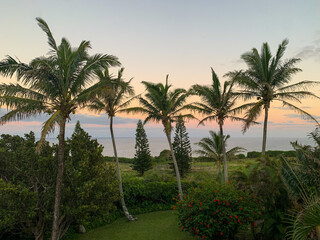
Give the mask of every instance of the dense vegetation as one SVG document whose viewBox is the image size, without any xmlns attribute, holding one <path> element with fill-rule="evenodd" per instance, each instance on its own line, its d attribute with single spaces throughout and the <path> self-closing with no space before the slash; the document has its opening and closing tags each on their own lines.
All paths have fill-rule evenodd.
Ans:
<svg viewBox="0 0 320 240">
<path fill-rule="evenodd" d="M 0 232 L 3 237 L 13 239 L 28 239 L 33 235 L 35 239 L 43 239 L 50 229 L 50 222 L 52 218 L 52 208 L 54 200 L 54 184 L 55 180 L 58 146 L 45 143 L 43 150 L 40 155 L 35 153 L 36 145 L 34 134 L 32 132 L 23 138 L 18 136 L 1 135 L 0 144 L 0 177 Z M 58 236 L 63 237 L 71 225 L 86 225 L 94 219 L 102 218 L 115 209 L 114 203 L 119 197 L 117 183 L 114 166 L 104 161 L 102 154 L 102 147 L 83 130 L 78 123 L 72 136 L 66 143 L 65 179 L 63 187 L 63 196 L 61 200 L 61 213 L 63 217 L 60 223 Z"/>
<path fill-rule="evenodd" d="M 212 82 L 211 86 L 194 85 L 188 90 L 182 88 L 174 89 L 166 77 L 166 83 L 142 82 L 146 93 L 136 96 L 130 82 L 123 79 L 123 67 L 115 77 L 109 73 L 109 67 L 121 65 L 116 56 L 104 54 L 89 55 L 90 42 L 84 40 L 74 49 L 64 37 L 58 45 L 46 22 L 37 17 L 38 24 L 47 36 L 50 50 L 47 56 L 34 58 L 28 65 L 10 56 L 0 62 L 0 74 L 5 77 L 16 76 L 19 84 L 0 84 L 0 105 L 11 109 L 0 118 L 0 124 L 44 114 L 49 118 L 43 125 L 40 140 L 36 143 L 34 133 L 26 134 L 24 138 L 18 136 L 2 135 L 0 141 L 0 237 L 9 239 L 48 238 L 51 231 L 51 240 L 62 239 L 70 228 L 85 231 L 84 225 L 90 228 L 107 222 L 123 214 L 132 222 L 137 219 L 128 212 L 139 213 L 169 209 L 178 200 L 176 207 L 182 230 L 186 230 L 202 238 L 216 239 L 223 238 L 232 239 L 238 237 L 240 229 L 253 239 L 320 239 L 320 206 L 319 202 L 320 140 L 317 129 L 311 136 L 317 145 L 313 147 L 292 143 L 294 152 L 266 151 L 268 117 L 271 103 L 275 101 L 318 123 L 314 117 L 294 104 L 307 97 L 320 98 L 307 90 L 320 82 L 306 81 L 290 84 L 291 77 L 302 69 L 295 67 L 300 59 L 294 58 L 282 60 L 289 41 L 285 40 L 279 45 L 276 55 L 272 55 L 268 44 L 264 43 L 260 52 L 255 48 L 241 56 L 247 65 L 247 70 L 227 72 L 228 80 L 222 83 L 212 68 Z M 120 112 L 141 113 L 145 115 L 144 124 L 150 121 L 162 124 L 168 143 L 169 150 L 162 151 L 159 157 L 151 158 L 142 122 L 137 127 L 137 153 L 134 160 L 118 157 L 116 140 L 113 127 L 113 119 Z M 66 124 L 76 110 L 83 108 L 108 114 L 114 154 L 113 158 L 102 156 L 102 147 L 85 132 L 78 122 L 71 139 L 65 140 Z M 230 136 L 224 134 L 226 119 L 243 122 L 244 133 L 255 122 L 264 111 L 262 152 L 248 152 L 247 157 L 256 158 L 249 160 L 242 154 L 236 155 L 240 165 L 231 170 L 234 155 L 242 150 L 238 148 L 227 150 L 227 140 Z M 202 148 L 199 158 L 193 158 L 194 169 L 191 163 L 191 149 L 184 123 L 185 119 L 197 119 L 189 111 L 199 114 L 202 118 L 198 124 L 214 121 L 219 125 L 219 132 L 210 132 L 211 138 L 204 138 L 198 143 Z M 59 126 L 58 145 L 50 146 L 44 138 Z M 138 176 L 121 172 L 121 161 L 130 162 L 131 167 L 139 172 Z M 197 160 L 202 164 L 218 163 L 218 169 L 214 167 L 208 172 L 196 170 Z M 176 179 L 166 169 L 170 162 L 173 167 Z M 188 103 L 190 95 L 194 95 L 200 100 Z M 172 144 L 172 133 L 176 122 L 176 135 Z M 130 106 L 134 99 L 138 100 L 139 106 Z M 250 229 L 241 227 L 242 223 L 251 224 Z M 239 106 L 241 97 L 245 102 Z"/>
</svg>

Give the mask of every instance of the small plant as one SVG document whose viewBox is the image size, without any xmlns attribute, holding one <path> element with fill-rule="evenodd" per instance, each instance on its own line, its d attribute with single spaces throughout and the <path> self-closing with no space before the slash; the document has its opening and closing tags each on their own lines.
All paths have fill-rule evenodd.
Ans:
<svg viewBox="0 0 320 240">
<path fill-rule="evenodd" d="M 189 232 L 192 234 L 205 239 L 233 239 L 240 228 L 244 228 L 250 226 L 254 228 L 256 224 L 255 221 L 260 218 L 261 212 L 259 207 L 259 203 L 255 197 L 236 189 L 230 183 L 218 184 L 215 182 L 210 182 L 206 183 L 201 183 L 199 187 L 191 189 L 188 195 L 185 195 L 183 200 L 177 202 L 176 206 L 173 207 L 177 212 L 180 224 L 180 230 Z"/>
</svg>

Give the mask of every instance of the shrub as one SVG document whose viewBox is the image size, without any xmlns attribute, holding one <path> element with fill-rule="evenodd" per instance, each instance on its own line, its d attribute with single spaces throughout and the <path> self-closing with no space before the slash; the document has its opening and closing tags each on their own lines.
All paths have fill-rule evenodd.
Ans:
<svg viewBox="0 0 320 240">
<path fill-rule="evenodd" d="M 155 160 L 158 162 L 166 162 L 170 160 L 171 158 L 171 151 L 166 149 L 162 151 L 161 151 L 158 157 L 155 157 Z"/>
<path fill-rule="evenodd" d="M 49 143 L 44 144 L 40 154 L 35 153 L 36 144 L 34 135 L 32 132 L 23 138 L 18 136 L 1 135 L 0 140 L 0 239 L 13 235 L 12 239 L 28 239 L 32 236 L 36 239 L 43 239 L 49 230 L 52 219 L 52 210 L 55 186 L 57 157 L 57 145 L 50 147 Z M 61 215 L 61 231 L 66 232 L 70 224 L 87 224 L 101 218 L 106 218 L 109 213 L 115 209 L 114 201 L 119 199 L 117 178 L 115 168 L 110 164 L 104 161 L 102 154 L 103 147 L 94 140 L 77 124 L 75 132 L 70 139 L 66 141 L 65 150 L 66 148 L 65 169 L 60 211 Z"/>
<path fill-rule="evenodd" d="M 178 201 L 174 209 L 176 209 L 180 223 L 180 228 L 182 231 L 186 231 L 201 238 L 214 239 L 233 239 L 240 228 L 244 228 L 248 225 L 252 225 L 255 226 L 255 220 L 260 217 L 261 212 L 258 207 L 258 201 L 253 197 L 240 190 L 236 190 L 231 184 L 217 184 L 216 181 L 202 184 L 185 195 L 183 201 Z"/>
<path fill-rule="evenodd" d="M 247 154 L 247 158 L 257 158 L 261 156 L 261 152 L 251 151 L 253 152 L 248 152 Z"/>
<path fill-rule="evenodd" d="M 245 155 L 243 154 L 239 154 L 235 156 L 239 159 L 245 159 Z"/>
<path fill-rule="evenodd" d="M 268 157 L 277 157 L 281 155 L 285 156 L 286 157 L 295 157 L 296 155 L 296 151 L 287 151 L 273 150 L 269 150 L 265 152 Z M 247 153 L 247 158 L 257 158 L 261 156 L 261 152 L 252 151 Z"/>
<path fill-rule="evenodd" d="M 177 185 L 176 181 L 164 182 L 156 181 L 152 181 L 152 182 L 137 178 L 132 178 L 128 179 L 123 179 L 123 184 L 125 201 L 127 206 L 133 214 L 139 214 L 153 211 L 164 210 L 170 210 L 175 203 L 175 198 L 177 197 L 178 193 Z M 185 182 L 183 180 L 182 185 L 184 191 L 186 191 L 196 184 L 195 183 Z"/>
</svg>

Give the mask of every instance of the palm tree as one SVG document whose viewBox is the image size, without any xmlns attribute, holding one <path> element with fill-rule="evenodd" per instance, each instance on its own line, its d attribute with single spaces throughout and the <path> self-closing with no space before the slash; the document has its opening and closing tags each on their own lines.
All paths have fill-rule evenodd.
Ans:
<svg viewBox="0 0 320 240">
<path fill-rule="evenodd" d="M 88 51 L 91 47 L 90 42 L 83 40 L 77 48 L 72 48 L 67 40 L 64 37 L 58 46 L 46 22 L 40 18 L 37 18 L 38 24 L 42 30 L 46 33 L 50 49 L 48 56 L 35 58 L 29 64 L 25 64 L 9 56 L 0 63 L 0 75 L 12 77 L 14 73 L 21 84 L 0 84 L 0 104 L 5 105 L 12 110 L 0 118 L 0 123 L 3 124 L 10 121 L 19 120 L 43 113 L 49 114 L 49 119 L 43 124 L 41 136 L 37 149 L 39 152 L 45 140 L 46 135 L 55 130 L 55 125 L 59 125 L 58 168 L 56 181 L 52 232 L 51 239 L 55 240 L 60 238 L 61 230 L 59 226 L 60 219 L 59 210 L 64 167 L 65 139 L 65 129 L 67 120 L 70 120 L 70 114 L 75 112 L 78 107 L 85 103 L 86 99 L 82 92 L 92 80 L 97 69 L 118 65 L 120 64 L 116 56 L 96 54 L 92 56 L 88 55 Z"/>
<path fill-rule="evenodd" d="M 227 146 L 226 142 L 230 137 L 230 135 L 223 136 L 223 143 L 225 144 L 222 144 L 221 134 L 213 131 L 209 131 L 210 137 L 203 138 L 199 141 L 201 142 L 196 143 L 200 148 L 201 149 L 195 151 L 199 156 L 215 161 L 218 163 L 218 172 L 220 175 L 221 171 L 221 164 L 223 161 L 223 146 Z M 227 159 L 229 159 L 235 155 L 235 154 L 243 152 L 246 149 L 239 147 L 235 147 L 226 152 Z"/>
<path fill-rule="evenodd" d="M 223 132 L 223 126 L 226 119 L 228 118 L 232 121 L 245 121 L 245 119 L 236 116 L 234 116 L 242 111 L 242 106 L 236 107 L 237 94 L 233 91 L 234 81 L 232 78 L 231 81 L 225 81 L 223 86 L 221 89 L 221 84 L 219 79 L 213 69 L 211 67 L 212 75 L 212 81 L 213 81 L 211 86 L 193 85 L 190 90 L 194 95 L 198 95 L 202 101 L 193 103 L 191 109 L 200 113 L 201 114 L 206 116 L 199 123 L 199 125 L 207 121 L 216 121 L 219 126 L 221 138 L 222 139 L 224 135 Z M 224 141 L 221 142 L 222 146 L 224 169 L 224 174 L 225 182 L 229 181 L 228 180 L 227 157 L 225 148 Z M 237 73 L 233 78 L 238 77 Z"/>
<path fill-rule="evenodd" d="M 139 97 L 139 101 L 142 106 L 140 107 L 136 107 L 128 108 L 125 112 L 130 112 L 141 113 L 147 115 L 144 121 L 144 124 L 150 121 L 153 121 L 157 123 L 161 122 L 164 128 L 164 130 L 170 149 L 175 171 L 178 185 L 179 195 L 180 200 L 182 200 L 183 193 L 181 184 L 180 175 L 176 159 L 174 154 L 171 137 L 172 129 L 173 131 L 172 123 L 177 121 L 180 115 L 183 118 L 195 118 L 190 114 L 180 114 L 182 110 L 187 109 L 189 105 L 185 105 L 188 94 L 186 90 L 180 88 L 170 91 L 171 85 L 168 84 L 168 74 L 166 77 L 166 84 L 164 85 L 161 83 L 156 84 L 148 82 L 142 82 L 145 86 L 147 92 L 144 97 Z"/>
<path fill-rule="evenodd" d="M 125 82 L 122 78 L 124 68 L 120 69 L 116 78 L 112 76 L 107 68 L 103 71 L 97 71 L 96 73 L 99 78 L 99 82 L 86 90 L 87 94 L 97 96 L 92 99 L 88 105 L 87 105 L 89 109 L 99 113 L 102 112 L 106 112 L 110 120 L 110 130 L 115 158 L 117 167 L 118 178 L 119 182 L 119 189 L 121 197 L 121 203 L 124 213 L 128 220 L 133 221 L 135 220 L 135 217 L 131 215 L 127 209 L 124 198 L 123 192 L 122 181 L 119 163 L 113 129 L 113 120 L 116 114 L 128 106 L 133 99 L 134 91 L 130 84 L 131 80 Z"/>
<path fill-rule="evenodd" d="M 318 123 L 315 118 L 305 111 L 289 102 L 291 101 L 300 103 L 302 98 L 311 97 L 319 98 L 307 90 L 307 88 L 319 83 L 320 82 L 308 81 L 302 81 L 294 84 L 286 85 L 290 82 L 292 75 L 302 70 L 294 66 L 301 60 L 297 58 L 293 58 L 283 61 L 281 61 L 288 43 L 286 39 L 279 45 L 276 55 L 272 56 L 268 43 L 263 43 L 260 55 L 255 47 L 251 52 L 244 53 L 241 57 L 248 66 L 248 70 L 238 75 L 238 84 L 244 89 L 240 92 L 245 101 L 254 99 L 256 101 L 249 103 L 247 103 L 243 109 L 247 109 L 246 116 L 246 121 L 244 125 L 243 131 L 246 131 L 250 125 L 251 121 L 257 120 L 264 108 L 264 124 L 263 131 L 262 156 L 264 156 L 266 151 L 267 127 L 270 105 L 272 101 L 282 102 L 283 106 L 293 110 L 305 117 L 313 120 Z M 231 76 L 236 73 L 230 73 L 227 75 Z"/>
</svg>

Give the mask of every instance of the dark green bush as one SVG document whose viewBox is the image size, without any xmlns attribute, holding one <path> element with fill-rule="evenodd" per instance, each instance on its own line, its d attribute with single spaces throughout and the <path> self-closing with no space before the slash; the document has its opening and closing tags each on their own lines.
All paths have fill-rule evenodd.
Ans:
<svg viewBox="0 0 320 240">
<path fill-rule="evenodd" d="M 159 155 L 160 156 L 155 157 L 155 160 L 158 162 L 166 162 L 170 160 L 171 160 L 171 151 L 166 149 L 162 151 L 161 151 Z"/>
<path fill-rule="evenodd" d="M 189 191 L 189 194 L 184 195 L 184 199 L 182 201 L 178 201 L 174 208 L 177 212 L 180 223 L 180 228 L 182 231 L 186 231 L 201 238 L 214 239 L 233 239 L 240 228 L 249 229 L 247 228 L 251 225 L 255 226 L 255 221 L 260 218 L 261 213 L 259 207 L 258 202 L 255 197 L 251 196 L 240 190 L 238 190 L 230 184 L 217 184 L 215 181 L 202 184 L 196 188 Z"/>
<path fill-rule="evenodd" d="M 285 156 L 286 157 L 294 157 L 296 156 L 296 152 L 294 151 L 287 151 L 273 150 L 269 150 L 265 152 L 268 157 L 277 157 L 281 155 Z M 247 153 L 247 158 L 257 158 L 261 156 L 261 152 L 252 151 Z"/>
<path fill-rule="evenodd" d="M 150 182 L 146 181 L 142 179 L 136 178 L 135 179 L 131 178 L 123 181 L 124 195 L 126 204 L 130 211 L 134 214 L 139 214 L 153 211 L 162 210 L 167 210 L 171 208 L 175 202 L 178 192 L 177 185 L 177 181 L 163 182 L 156 182 L 158 181 Z M 196 183 L 182 182 L 182 189 L 186 192 Z"/>
<path fill-rule="evenodd" d="M 247 152 L 247 158 L 257 158 L 261 156 L 261 152 L 251 151 L 253 152 Z"/>
<path fill-rule="evenodd" d="M 239 159 L 245 159 L 246 158 L 244 154 L 239 154 L 235 156 Z"/>
</svg>

